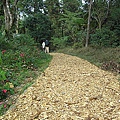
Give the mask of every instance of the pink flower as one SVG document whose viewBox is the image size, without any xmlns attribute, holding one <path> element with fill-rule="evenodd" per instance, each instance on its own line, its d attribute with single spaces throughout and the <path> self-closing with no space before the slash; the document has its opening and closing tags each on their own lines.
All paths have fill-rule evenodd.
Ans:
<svg viewBox="0 0 120 120">
<path fill-rule="evenodd" d="M 5 89 L 1 91 L 4 93 L 6 93 L 8 91 Z"/>
<path fill-rule="evenodd" d="M 4 108 L 8 107 L 6 106 L 8 105 L 4 104 Z"/>
<path fill-rule="evenodd" d="M 5 50 L 3 50 L 2 53 L 3 54 L 7 51 Z"/>
<path fill-rule="evenodd" d="M 22 53 L 19 55 L 22 57 L 26 56 Z"/>
<path fill-rule="evenodd" d="M 2 103 L 4 102 L 0 102 L 0 105 L 4 104 Z"/>
</svg>

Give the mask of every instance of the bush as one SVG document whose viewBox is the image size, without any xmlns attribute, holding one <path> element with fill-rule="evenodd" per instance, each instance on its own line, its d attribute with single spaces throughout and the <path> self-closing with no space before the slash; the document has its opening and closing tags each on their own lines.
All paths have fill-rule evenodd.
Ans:
<svg viewBox="0 0 120 120">
<path fill-rule="evenodd" d="M 5 47 L 7 49 L 1 49 L 0 54 L 0 116 L 9 106 L 8 104 L 6 108 L 6 105 L 3 101 L 12 94 L 17 91 L 14 91 L 16 87 L 22 85 L 20 84 L 24 84 L 26 79 L 29 78 L 34 78 L 37 76 L 38 72 L 37 71 L 39 70 L 41 72 L 47 67 L 50 60 L 51 60 L 51 56 L 48 54 L 46 54 L 43 52 L 38 48 L 37 49 L 37 45 L 32 38 L 28 35 L 23 35 L 22 33 L 22 35 L 14 37 L 10 42 L 9 40 L 9 45 L 10 45 L 12 49 Z M 29 81 L 28 83 L 27 81 L 27 86 L 22 88 L 24 88 L 22 91 L 22 92 L 30 85 L 34 82 L 33 81 Z"/>
<path fill-rule="evenodd" d="M 3 31 L 3 34 L 0 30 L 0 49 L 3 49 L 10 48 L 9 42 L 7 38 L 6 39 Z"/>
<path fill-rule="evenodd" d="M 47 16 L 42 13 L 37 13 L 32 16 L 33 15 L 31 15 L 27 17 L 26 18 L 24 22 L 25 29 L 26 27 L 28 31 L 27 32 L 38 42 L 42 42 L 41 39 L 42 38 L 48 39 L 51 38 L 51 28 L 50 27 L 51 23 L 48 17 L 49 16 Z"/>
<path fill-rule="evenodd" d="M 69 36 L 65 36 L 65 37 L 58 38 L 52 37 L 51 44 L 52 42 L 52 46 L 51 46 L 53 50 L 54 50 L 58 49 L 63 48 L 67 45 L 68 37 Z"/>
<path fill-rule="evenodd" d="M 14 92 L 13 87 L 14 87 L 12 83 L 8 81 L 10 80 L 7 79 L 7 73 L 5 69 L 4 71 L 3 61 L 2 60 L 2 56 L 0 52 L 0 67 L 1 65 L 0 70 L 0 100 L 5 99 L 8 95 L 9 94 L 13 94 Z M 3 53 L 7 51 L 2 51 L 2 54 L 5 54 Z"/>
<path fill-rule="evenodd" d="M 98 47 L 115 47 L 120 45 L 119 41 L 117 37 L 114 32 L 109 30 L 110 29 L 103 28 L 100 30 L 96 30 L 95 34 L 92 34 L 91 37 L 91 41 L 90 42 L 91 46 Z"/>
<path fill-rule="evenodd" d="M 75 49 L 82 48 L 83 47 L 83 43 L 81 42 L 77 42 L 73 44 L 73 48 Z"/>
</svg>

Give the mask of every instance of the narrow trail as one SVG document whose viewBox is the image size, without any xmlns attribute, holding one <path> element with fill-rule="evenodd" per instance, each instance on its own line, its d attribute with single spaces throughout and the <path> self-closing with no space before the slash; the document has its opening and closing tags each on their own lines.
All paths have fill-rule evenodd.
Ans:
<svg viewBox="0 0 120 120">
<path fill-rule="evenodd" d="M 109 72 L 104 71 L 98 68 L 85 60 L 81 59 L 77 57 L 64 54 L 60 53 L 51 53 L 52 56 L 53 54 L 53 58 L 49 66 L 42 75 L 38 77 L 35 83 L 30 87 L 21 95 L 19 97 L 17 100 L 16 104 L 9 109 L 5 115 L 0 117 L 0 120 L 120 120 L 120 88 L 119 83 L 116 76 Z"/>
</svg>

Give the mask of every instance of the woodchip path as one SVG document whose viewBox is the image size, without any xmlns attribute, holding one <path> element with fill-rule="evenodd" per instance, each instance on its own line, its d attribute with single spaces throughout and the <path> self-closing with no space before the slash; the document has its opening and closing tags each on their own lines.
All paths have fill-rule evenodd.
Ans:
<svg viewBox="0 0 120 120">
<path fill-rule="evenodd" d="M 105 71 L 104 71 L 93 65 L 85 60 L 81 59 L 77 57 L 64 54 L 60 53 L 51 53 L 52 56 L 53 54 L 53 58 L 49 66 L 42 75 L 37 78 L 35 83 L 30 87 L 22 94 L 19 96 L 17 100 L 15 105 L 10 108 L 5 115 L 0 117 L 0 120 L 120 120 L 120 86 L 116 76 L 115 77 L 112 73 Z"/>
</svg>

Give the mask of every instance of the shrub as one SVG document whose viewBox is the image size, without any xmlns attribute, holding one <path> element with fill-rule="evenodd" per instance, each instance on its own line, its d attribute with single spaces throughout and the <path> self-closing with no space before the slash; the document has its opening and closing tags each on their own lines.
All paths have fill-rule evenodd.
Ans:
<svg viewBox="0 0 120 120">
<path fill-rule="evenodd" d="M 114 32 L 109 30 L 110 29 L 103 28 L 100 30 L 96 30 L 96 32 L 95 33 L 91 35 L 91 42 L 90 40 L 91 46 L 98 47 L 115 47 L 120 45 L 118 44 L 120 44 L 118 39 Z"/>
<path fill-rule="evenodd" d="M 10 95 L 15 93 L 18 92 L 17 94 L 21 93 L 22 92 L 34 82 L 35 81 L 31 81 L 38 75 L 38 69 L 40 72 L 42 71 L 47 67 L 49 62 L 51 59 L 50 55 L 46 54 L 43 51 L 42 53 L 38 47 L 37 49 L 37 45 L 33 39 L 28 35 L 26 35 L 22 34 L 13 38 L 13 39 L 8 42 L 11 47 L 11 50 L 10 47 L 5 47 L 5 49 L 2 48 L 0 52 L 0 115 L 2 115 L 9 107 L 12 103 L 9 104 L 5 103 L 5 99 L 8 98 L 8 100 Z M 26 85 L 22 87 L 24 88 L 21 92 L 17 91 L 16 92 L 16 87 L 22 85 L 20 84 L 24 84 Z M 25 84 L 27 78 L 33 78 L 28 82 L 27 80 L 27 84 Z"/>
<path fill-rule="evenodd" d="M 81 42 L 77 42 L 73 44 L 73 48 L 75 49 L 82 48 L 83 47 L 83 43 Z"/>
<path fill-rule="evenodd" d="M 52 42 L 52 48 L 54 49 L 58 49 L 63 48 L 67 45 L 68 37 L 69 36 L 65 36 L 65 37 L 58 38 L 52 37 L 51 44 Z"/>
<path fill-rule="evenodd" d="M 28 31 L 27 32 L 34 38 L 36 38 L 34 39 L 38 42 L 41 42 L 41 38 L 44 38 L 45 36 L 45 39 L 51 38 L 51 28 L 50 27 L 51 23 L 48 17 L 49 16 L 47 16 L 42 13 L 38 13 L 40 14 L 37 13 L 35 14 L 34 15 L 34 16 L 31 15 L 26 18 L 24 22 L 25 28 L 27 28 Z"/>
<path fill-rule="evenodd" d="M 39 50 L 36 45 L 37 45 L 31 37 L 27 35 L 23 35 L 22 33 L 22 35 L 15 37 L 9 43 L 12 47 L 13 49 L 2 50 L 0 54 L 0 62 L 1 66 L 0 71 L 0 89 L 1 99 L 3 99 L 7 97 L 7 95 L 15 93 L 14 92 L 13 87 L 10 86 L 12 86 L 16 87 L 22 83 L 26 77 L 31 76 L 33 75 L 29 75 L 28 71 L 35 71 L 39 68 L 42 63 L 43 65 L 43 61 L 46 62 L 47 62 L 47 58 L 49 61 L 49 55 L 46 55 Z M 7 92 L 5 94 L 1 91 L 5 89 Z"/>
<path fill-rule="evenodd" d="M 7 38 L 5 38 L 4 33 L 3 31 L 3 34 L 0 30 L 0 49 L 3 49 L 10 48 L 9 42 Z"/>
</svg>

